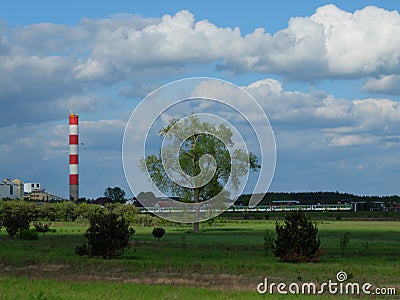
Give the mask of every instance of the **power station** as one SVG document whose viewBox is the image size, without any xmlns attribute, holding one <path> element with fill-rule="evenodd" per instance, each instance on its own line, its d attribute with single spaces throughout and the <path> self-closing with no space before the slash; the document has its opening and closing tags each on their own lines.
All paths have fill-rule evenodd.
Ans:
<svg viewBox="0 0 400 300">
<path fill-rule="evenodd" d="M 69 187 L 70 193 L 69 191 L 71 201 L 75 201 L 79 199 L 79 126 L 79 121 L 78 123 L 79 116 L 71 112 L 69 116 Z"/>
</svg>

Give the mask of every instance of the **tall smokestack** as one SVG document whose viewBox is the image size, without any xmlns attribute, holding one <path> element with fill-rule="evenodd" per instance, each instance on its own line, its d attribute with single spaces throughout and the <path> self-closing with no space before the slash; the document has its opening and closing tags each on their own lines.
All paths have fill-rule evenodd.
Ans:
<svg viewBox="0 0 400 300">
<path fill-rule="evenodd" d="M 78 115 L 74 114 L 75 113 L 70 113 L 69 118 L 69 173 L 70 195 L 70 200 L 74 201 L 78 200 L 79 196 L 79 174 L 78 143 L 79 138 L 78 125 Z"/>
</svg>

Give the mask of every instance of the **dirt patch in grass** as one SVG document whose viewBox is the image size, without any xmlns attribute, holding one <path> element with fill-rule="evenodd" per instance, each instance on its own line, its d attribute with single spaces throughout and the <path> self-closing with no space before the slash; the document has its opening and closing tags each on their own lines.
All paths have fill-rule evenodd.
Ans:
<svg viewBox="0 0 400 300">
<path fill-rule="evenodd" d="M 197 249 L 218 250 L 222 250 L 247 251 L 252 250 L 254 251 L 259 250 L 263 250 L 265 246 L 247 245 L 212 245 L 190 244 L 185 246 L 186 248 Z M 150 246 L 155 248 L 182 248 L 182 243 L 171 242 L 155 241 L 131 241 L 130 244 L 132 247 L 137 246 Z"/>
<path fill-rule="evenodd" d="M 188 273 L 160 272 L 154 271 L 138 273 L 121 269 L 117 269 L 105 271 L 104 268 L 93 266 L 80 268 L 77 266 L 62 264 L 49 264 L 43 265 L 33 264 L 35 265 L 22 266 L 0 265 L 0 276 L 8 276 L 25 277 L 41 279 L 51 279 L 63 281 L 80 282 L 92 282 L 96 281 L 101 282 L 118 282 L 163 285 L 171 285 L 209 288 L 210 289 L 236 291 L 246 291 L 254 290 L 257 284 L 263 279 L 251 276 L 224 274 Z"/>
<path fill-rule="evenodd" d="M 258 276 L 223 274 L 189 273 L 163 272 L 152 271 L 144 273 L 135 273 L 120 269 L 106 271 L 99 266 L 95 267 L 92 266 L 81 268 L 72 265 L 58 264 L 49 264 L 47 265 L 32 265 L 21 267 L 17 267 L 5 265 L 0 265 L 0 276 L 21 276 L 36 279 L 49 279 L 72 282 L 117 282 L 141 284 L 152 285 L 160 285 L 194 287 L 200 287 L 214 290 L 231 291 L 255 291 L 258 283 L 265 279 Z M 382 286 L 394 288 L 400 291 L 400 284 L 387 284 Z M 285 279 L 279 278 L 268 277 L 268 279 L 274 282 L 285 282 Z"/>
</svg>

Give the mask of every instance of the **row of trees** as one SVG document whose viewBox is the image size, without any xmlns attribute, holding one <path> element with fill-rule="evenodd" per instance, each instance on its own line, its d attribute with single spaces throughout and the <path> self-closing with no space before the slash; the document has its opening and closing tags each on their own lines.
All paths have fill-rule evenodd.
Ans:
<svg viewBox="0 0 400 300">
<path fill-rule="evenodd" d="M 22 201 L 4 201 L 0 200 L 0 226 L 5 227 L 8 234 L 12 238 L 19 233 L 21 229 L 29 229 L 32 223 L 39 224 L 40 221 L 46 222 L 57 221 L 69 221 L 88 222 L 91 217 L 101 212 L 112 212 L 128 221 L 131 224 L 141 226 L 157 226 L 164 225 L 167 221 L 147 215 L 140 214 L 135 206 L 116 203 L 114 204 L 108 204 L 103 207 L 99 205 L 89 204 L 84 203 L 78 204 L 72 202 L 50 203 L 40 205 L 35 203 Z"/>
<path fill-rule="evenodd" d="M 79 218 L 87 219 L 96 212 L 102 209 L 100 205 L 91 205 L 84 203 L 78 204 L 69 201 L 56 203 L 48 203 L 40 205 L 36 203 L 17 200 L 18 201 L 0 201 L 0 217 L 14 213 L 22 216 L 24 215 L 29 216 L 29 219 L 34 220 L 61 221 L 74 221 Z M 137 213 L 137 209 L 131 206 L 111 204 L 113 205 L 107 205 L 107 209 L 113 209 L 122 210 L 125 212 Z"/>
</svg>

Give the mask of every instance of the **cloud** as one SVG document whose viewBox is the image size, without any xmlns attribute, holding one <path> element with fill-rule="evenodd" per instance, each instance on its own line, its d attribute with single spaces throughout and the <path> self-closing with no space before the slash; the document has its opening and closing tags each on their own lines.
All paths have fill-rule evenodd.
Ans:
<svg viewBox="0 0 400 300">
<path fill-rule="evenodd" d="M 400 49 L 396 46 L 400 43 L 400 17 L 397 11 L 389 11 L 371 6 L 350 13 L 340 9 L 333 5 L 319 7 L 314 14 L 308 17 L 293 17 L 286 28 L 273 34 L 259 28 L 246 35 L 242 35 L 239 28 L 222 28 L 206 20 L 196 21 L 195 16 L 187 10 L 182 10 L 173 15 L 164 15 L 161 19 L 149 18 L 126 14 L 110 16 L 110 18 L 97 20 L 85 19 L 77 26 L 71 26 L 48 23 L 35 24 L 10 30 L 13 52 L 27 56 L 69 56 L 74 62 L 71 68 L 77 80 L 111 82 L 145 70 L 155 70 L 172 72 L 190 65 L 217 64 L 219 69 L 238 73 L 245 72 L 275 73 L 291 78 L 304 80 L 328 78 L 341 76 L 356 77 L 367 75 L 386 75 L 399 72 Z M 6 49 L 7 44 L 3 41 L 1 49 Z"/>
<path fill-rule="evenodd" d="M 398 72 L 399 70 L 400 49 L 396 45 L 400 44 L 400 17 L 397 11 L 387 11 L 383 9 L 371 6 L 356 11 L 352 14 L 341 10 L 333 5 L 329 5 L 318 8 L 315 14 L 309 18 L 314 22 L 320 24 L 324 27 L 325 37 L 326 52 L 328 59 L 329 71 L 333 74 L 355 76 L 370 74 Z"/>
<path fill-rule="evenodd" d="M 332 95 L 319 91 L 308 93 L 293 91 L 285 91 L 282 85 L 278 80 L 266 79 L 255 82 L 244 88 L 259 101 L 269 118 L 274 129 L 287 132 L 293 132 L 295 137 L 301 131 L 309 131 L 311 135 L 325 137 L 324 145 L 346 147 L 365 144 L 393 145 L 399 141 L 400 133 L 400 103 L 389 99 L 381 98 L 371 98 L 355 100 L 337 99 Z M 302 142 L 297 137 L 293 140 Z"/>
<path fill-rule="evenodd" d="M 12 34 L 14 43 L 18 46 L 18 50 L 22 52 L 26 51 L 27 54 L 34 54 L 39 56 L 58 55 L 69 55 L 72 53 L 77 53 L 88 50 L 91 45 L 92 38 L 91 37 L 92 32 L 87 28 L 80 26 L 71 26 L 49 23 L 40 23 L 16 28 L 10 33 Z"/>
<path fill-rule="evenodd" d="M 275 79 L 266 78 L 241 87 L 256 99 L 265 112 L 274 130 L 279 134 L 283 132 L 292 135 L 292 140 L 284 140 L 293 147 L 311 145 L 309 141 L 300 138 L 299 132 L 303 132 L 317 143 L 329 147 L 349 147 L 363 145 L 371 145 L 392 146 L 399 142 L 400 134 L 400 102 L 385 98 L 370 98 L 351 100 L 336 97 L 323 91 L 313 91 L 309 93 L 293 90 L 295 91 L 286 90 L 281 82 Z M 194 91 L 193 96 L 202 96 L 205 92 L 209 97 L 220 100 L 230 99 L 235 104 L 235 108 L 242 114 L 247 117 L 252 124 L 257 124 L 261 115 L 252 113 L 247 101 L 237 93 L 232 93 L 232 89 L 225 87 L 224 83 L 206 82 L 198 85 Z M 225 111 L 222 107 L 208 102 L 200 107 L 207 112 L 216 113 L 234 122 L 239 120 L 234 116 L 239 114 Z"/>
<path fill-rule="evenodd" d="M 272 79 L 265 79 L 251 84 L 244 88 L 259 101 L 261 105 L 265 110 L 273 125 L 285 127 L 289 130 L 297 130 L 309 128 L 327 128 L 347 125 L 349 121 L 349 116 L 351 116 L 352 103 L 343 99 L 335 99 L 333 96 L 322 91 L 316 91 L 311 93 L 307 93 L 296 91 L 285 91 L 279 81 Z"/>
<path fill-rule="evenodd" d="M 94 32 L 94 41 L 90 56 L 76 68 L 77 77 L 96 80 L 107 73 L 115 73 L 119 76 L 133 74 L 138 70 L 148 69 L 169 71 L 182 69 L 188 65 L 216 64 L 218 69 L 239 73 L 249 72 L 274 73 L 293 79 L 307 80 L 311 79 L 334 78 L 342 76 L 352 78 L 370 75 L 399 73 L 399 64 L 400 50 L 397 46 L 400 42 L 400 17 L 397 11 L 392 12 L 372 6 L 350 13 L 342 10 L 333 5 L 319 7 L 311 17 L 295 17 L 290 20 L 288 27 L 273 34 L 267 32 L 261 27 L 246 35 L 242 35 L 239 28 L 221 28 L 206 20 L 196 21 L 195 16 L 187 10 L 180 11 L 173 15 L 165 15 L 158 21 L 138 27 L 122 24 L 108 28 L 109 24 L 104 22 L 101 28 L 97 27 Z"/>
<path fill-rule="evenodd" d="M 20 123 L 29 123 L 46 122 L 52 120 L 59 119 L 65 112 L 56 109 L 55 102 L 61 98 L 69 96 L 81 92 L 81 86 L 77 85 L 71 77 L 70 66 L 70 59 L 62 57 L 53 57 L 23 56 L 16 55 L 10 56 L 5 56 L 1 57 L 2 62 L 0 66 L 0 76 L 2 79 L 0 85 L 0 102 L 2 105 L 2 117 L 0 120 L 0 125 L 6 126 L 11 124 Z"/>
<path fill-rule="evenodd" d="M 396 158 L 400 144 L 400 132 L 399 103 L 390 99 L 380 98 L 370 98 L 354 100 L 338 99 L 324 92 L 316 91 L 309 93 L 294 91 L 288 91 L 281 82 L 271 79 L 266 79 L 251 84 L 244 88 L 258 100 L 268 115 L 275 133 L 278 156 L 276 172 L 271 189 L 275 191 L 290 190 L 294 191 L 305 190 L 337 190 L 363 194 L 397 194 L 392 175 L 396 178 L 400 164 L 400 160 Z"/>
<path fill-rule="evenodd" d="M 121 120 L 101 120 L 97 121 L 80 121 L 80 136 L 81 142 L 85 145 L 81 148 L 92 151 L 107 150 L 119 151 L 120 154 L 122 142 L 122 138 L 125 128 L 126 123 Z"/>
<path fill-rule="evenodd" d="M 357 100 L 353 101 L 355 107 L 354 112 L 354 116 L 359 120 L 359 124 L 358 129 L 365 131 L 379 131 L 379 133 L 383 135 L 385 134 L 400 133 L 399 127 L 400 117 L 400 103 L 387 99 L 364 99 L 362 100 Z"/>
<path fill-rule="evenodd" d="M 174 16 L 164 15 L 160 21 L 152 23 L 141 28 L 137 28 L 127 24 L 111 28 L 103 27 L 96 32 L 94 45 L 89 58 L 76 68 L 78 77 L 84 77 L 88 80 L 97 78 L 97 74 L 104 72 L 115 72 L 121 75 L 132 75 L 139 70 L 154 69 L 166 71 L 172 71 L 188 64 L 205 64 L 210 63 L 221 58 L 226 50 L 225 43 L 233 43 L 235 39 L 240 43 L 241 38 L 238 30 L 220 28 L 206 21 L 195 22 L 194 15 L 187 11 L 179 11 Z"/>
<path fill-rule="evenodd" d="M 9 126 L 13 124 L 35 124 L 63 119 L 70 109 L 77 110 L 81 112 L 92 112 L 98 108 L 101 101 L 108 101 L 100 97 L 95 97 L 89 88 L 111 82 L 116 83 L 118 78 L 122 81 L 126 79 L 117 76 L 119 72 L 114 73 L 103 65 L 96 65 L 96 61 L 91 58 L 93 48 L 96 43 L 96 39 L 124 26 L 128 27 L 134 30 L 140 30 L 145 26 L 155 23 L 155 19 L 129 15 L 124 16 L 118 15 L 109 19 L 97 20 L 84 19 L 78 26 L 71 26 L 48 23 L 33 24 L 28 26 L 12 28 L 2 21 L 0 25 L 2 36 L 0 40 L 0 79 L 0 102 L 2 106 L 2 117 L 0 121 L 0 126 Z M 83 71 L 81 67 L 84 62 L 87 67 Z"/>
<path fill-rule="evenodd" d="M 400 94 L 400 75 L 382 75 L 378 77 L 380 78 L 371 78 L 366 81 L 362 88 L 363 91 L 375 93 L 392 94 Z"/>
<path fill-rule="evenodd" d="M 343 135 L 327 134 L 328 137 L 330 137 L 329 145 L 331 146 L 344 147 L 351 146 L 366 145 L 374 143 L 375 143 L 379 140 L 375 137 L 365 137 L 358 135 L 353 135 L 351 134 L 347 135 Z"/>
<path fill-rule="evenodd" d="M 56 106 L 63 112 L 69 111 L 76 112 L 94 112 L 98 110 L 100 105 L 100 102 L 96 97 L 83 95 L 84 96 L 73 96 L 66 98 L 60 99 L 56 102 Z"/>
<path fill-rule="evenodd" d="M 376 7 L 366 7 L 353 13 L 349 13 L 340 9 L 333 5 L 321 6 L 311 17 L 296 17 L 291 19 L 287 28 L 275 33 L 273 36 L 256 31 L 243 38 L 247 47 L 240 58 L 232 59 L 226 58 L 222 68 L 239 71 L 254 71 L 266 73 L 277 73 L 295 79 L 318 79 L 342 76 L 347 77 L 359 77 L 372 74 L 387 74 L 399 72 L 400 49 L 396 46 L 400 43 L 400 17 L 397 11 L 390 12 Z M 249 43 L 249 39 L 254 39 L 253 43 Z"/>
</svg>

